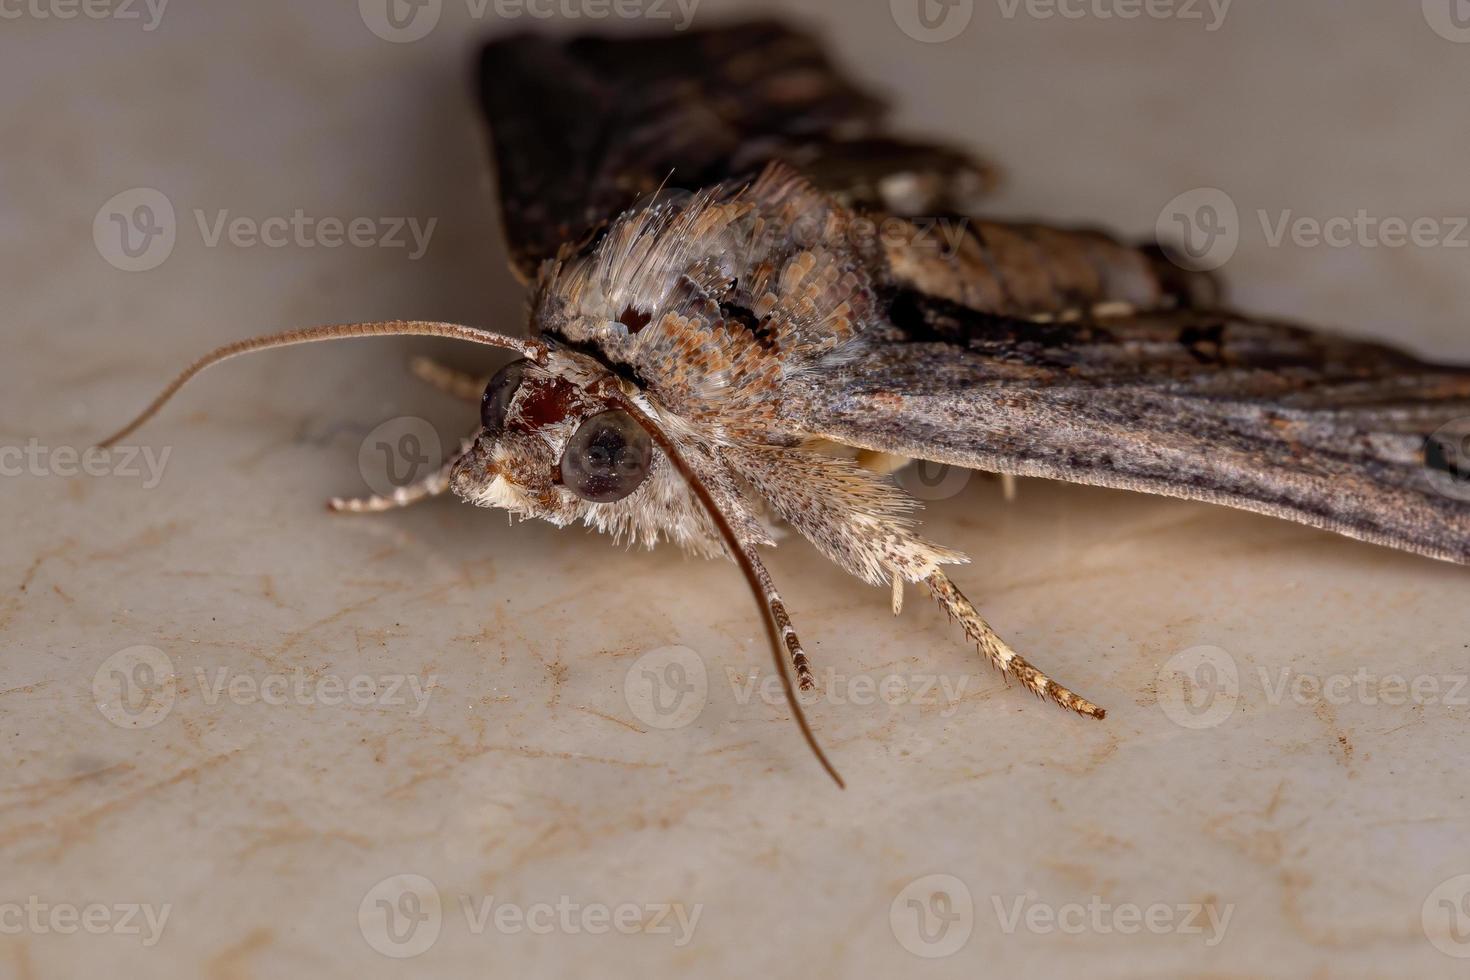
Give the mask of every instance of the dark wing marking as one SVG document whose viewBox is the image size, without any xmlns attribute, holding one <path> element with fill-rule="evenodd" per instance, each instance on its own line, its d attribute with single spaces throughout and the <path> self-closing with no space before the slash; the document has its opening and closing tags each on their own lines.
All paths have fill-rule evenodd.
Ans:
<svg viewBox="0 0 1470 980">
<path fill-rule="evenodd" d="M 1276 516 L 1436 558 L 1470 564 L 1470 485 L 1456 468 L 1459 448 L 1429 439 L 1442 426 L 1470 415 L 1470 369 L 1429 365 L 1393 349 L 1223 312 L 1178 311 L 1091 323 L 1040 324 L 986 315 L 925 296 L 905 294 L 892 301 L 893 331 L 856 359 L 788 387 L 785 411 L 807 432 L 853 446 L 992 471 L 1038 476 L 1213 502 Z"/>
<path fill-rule="evenodd" d="M 507 235 L 514 264 L 526 279 L 564 243 L 576 243 L 659 184 L 690 190 L 754 174 L 766 161 L 784 159 L 850 204 L 881 204 L 896 212 L 924 213 L 963 209 L 993 182 L 993 172 L 963 153 L 942 146 L 901 140 L 883 131 L 884 106 L 839 73 L 813 39 L 778 23 L 757 22 L 704 31 L 621 39 L 591 36 L 564 41 L 524 34 L 488 43 L 480 56 L 479 91 L 491 131 Z"/>
</svg>

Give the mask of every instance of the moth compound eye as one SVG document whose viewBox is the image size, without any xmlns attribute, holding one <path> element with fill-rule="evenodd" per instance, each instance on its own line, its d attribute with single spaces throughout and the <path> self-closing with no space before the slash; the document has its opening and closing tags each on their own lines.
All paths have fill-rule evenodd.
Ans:
<svg viewBox="0 0 1470 980">
<path fill-rule="evenodd" d="M 567 444 L 560 463 L 562 481 L 567 488 L 585 500 L 601 503 L 616 501 L 630 495 L 646 478 L 652 462 L 652 442 L 646 431 L 625 411 L 609 410 L 590 417 L 581 424 Z"/>
<path fill-rule="evenodd" d="M 510 404 L 521 382 L 527 361 L 522 358 L 505 365 L 493 376 L 482 395 L 481 412 L 481 421 L 484 428 L 492 435 L 497 434 L 502 430 Z"/>
</svg>

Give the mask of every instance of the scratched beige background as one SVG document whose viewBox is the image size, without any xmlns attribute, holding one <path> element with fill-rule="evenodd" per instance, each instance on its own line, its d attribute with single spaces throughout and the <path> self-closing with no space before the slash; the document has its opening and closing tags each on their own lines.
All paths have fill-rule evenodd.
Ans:
<svg viewBox="0 0 1470 980">
<path fill-rule="evenodd" d="M 40 17 L 67 9 L 36 0 L 0 24 L 1 445 L 36 447 L 44 474 L 0 478 L 0 974 L 13 977 L 770 976 L 1426 977 L 1463 975 L 1464 874 L 1470 873 L 1466 707 L 1381 696 L 1395 674 L 1451 696 L 1470 667 L 1465 572 L 1255 517 L 1116 493 L 1024 481 L 1012 505 L 984 478 L 928 509 L 931 535 L 977 558 L 956 577 L 1019 648 L 1112 711 L 1104 724 L 1082 723 L 1005 686 L 918 595 L 895 621 L 883 593 L 848 580 L 797 543 L 770 556 L 816 661 L 846 684 L 898 674 L 915 692 L 935 678 L 960 691 L 959 704 L 818 703 L 809 710 L 851 789 L 825 782 L 781 708 L 736 696 L 768 662 L 758 621 L 733 569 L 664 553 L 626 553 L 587 533 L 506 522 L 448 500 L 370 520 L 327 516 L 322 498 L 362 490 L 358 446 L 378 422 L 415 415 L 454 440 L 473 413 L 406 377 L 403 358 L 432 344 L 363 341 L 234 363 L 190 390 L 138 440 L 169 457 L 156 487 L 140 476 L 64 477 L 65 447 L 87 446 L 205 346 L 284 325 L 408 315 L 517 327 L 522 303 L 505 265 L 466 70 L 476 36 L 540 22 L 472 18 L 453 0 L 427 38 L 392 44 L 374 35 L 353 3 L 169 4 L 160 21 Z M 1225 189 L 1243 214 L 1240 249 L 1226 267 L 1238 302 L 1389 338 L 1439 356 L 1470 357 L 1468 250 L 1269 246 L 1254 215 L 1445 217 L 1466 213 L 1468 46 L 1435 32 L 1417 2 L 1236 2 L 1217 31 L 1187 19 L 1040 18 L 983 0 L 955 39 L 923 44 L 900 31 L 886 3 L 798 3 L 856 74 L 893 95 L 903 123 L 984 148 L 1010 171 L 993 213 L 1096 220 L 1142 236 L 1172 197 L 1199 186 Z M 402 248 L 206 245 L 192 215 L 287 216 L 438 219 L 422 258 Z M 148 272 L 114 268 L 90 233 L 104 201 L 138 186 L 161 191 L 177 212 L 173 253 Z M 687 726 L 664 731 L 639 695 L 641 655 L 678 644 L 708 669 L 706 705 Z M 595 934 L 554 921 L 547 935 L 465 918 L 492 896 L 496 907 L 632 908 L 640 932 Z M 1217 646 L 1240 677 L 1219 720 L 1181 711 L 1182 678 L 1159 673 L 1177 652 Z M 1369 679 L 1342 697 L 1270 692 L 1300 675 Z M 166 659 L 151 675 L 109 657 L 142 644 Z M 656 907 L 676 903 L 699 919 L 683 945 Z M 1158 905 L 1165 930 L 1128 935 L 1129 909 Z M 395 875 L 422 875 L 435 892 L 406 898 Z M 704 0 L 696 25 L 740 6 Z M 347 704 L 332 685 L 357 680 L 365 697 Z"/>
</svg>

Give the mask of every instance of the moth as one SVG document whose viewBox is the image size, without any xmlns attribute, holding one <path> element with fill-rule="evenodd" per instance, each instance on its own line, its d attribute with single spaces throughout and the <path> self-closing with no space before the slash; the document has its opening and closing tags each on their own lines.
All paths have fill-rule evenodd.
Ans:
<svg viewBox="0 0 1470 980">
<path fill-rule="evenodd" d="M 760 554 L 779 520 L 863 583 L 890 588 L 895 615 L 908 585 L 927 591 L 998 670 L 1063 708 L 1100 720 L 1105 710 L 1050 678 L 1002 640 L 948 576 L 967 556 L 920 535 L 913 501 L 885 477 L 899 462 L 917 459 L 1005 474 L 1056 479 L 1226 504 L 1440 559 L 1470 562 L 1470 508 L 1427 481 L 1436 470 L 1458 477 L 1454 452 L 1430 436 L 1470 410 L 1470 370 L 1426 364 L 1398 351 L 1229 311 L 1214 278 L 1173 265 L 1158 246 L 1135 247 L 1097 230 L 978 219 L 996 171 L 955 148 L 897 137 L 886 128 L 883 104 L 840 74 L 812 38 L 775 22 L 756 22 L 673 36 L 555 40 L 527 34 L 492 41 L 481 52 L 479 79 L 514 269 L 530 289 L 527 340 L 437 321 L 355 323 L 298 330 L 229 344 L 198 359 L 107 444 L 132 432 L 201 369 L 237 354 L 308 342 L 393 334 L 451 337 L 517 353 L 487 382 L 438 365 L 419 366 L 423 378 L 480 402 L 479 428 L 440 471 L 389 496 L 331 502 L 339 512 L 383 511 L 450 491 L 468 502 L 563 526 L 579 523 L 650 547 L 663 540 L 700 555 L 734 559 L 759 599 L 791 712 L 823 767 L 842 784 L 808 727 L 795 691 L 814 687 L 812 666 Z M 947 218 L 962 233 L 941 239 L 922 216 Z"/>
</svg>

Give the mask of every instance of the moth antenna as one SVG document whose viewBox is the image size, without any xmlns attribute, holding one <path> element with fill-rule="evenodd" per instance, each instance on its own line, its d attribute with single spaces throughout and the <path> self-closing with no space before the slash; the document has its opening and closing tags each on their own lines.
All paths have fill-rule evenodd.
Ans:
<svg viewBox="0 0 1470 980">
<path fill-rule="evenodd" d="M 773 655 L 788 704 L 806 742 L 822 766 L 839 788 L 845 789 L 845 783 L 820 746 L 808 723 L 792 680 L 783 641 L 792 646 L 792 657 L 800 656 L 800 664 L 806 661 L 767 571 L 754 550 L 743 544 L 712 496 L 667 435 L 651 417 L 610 384 L 605 391 L 612 402 L 639 422 L 669 459 L 698 499 L 716 526 L 733 558 L 740 567 L 765 615 Z"/>
<path fill-rule="evenodd" d="M 151 418 L 190 380 L 209 366 L 245 353 L 315 342 L 362 337 L 395 336 L 431 336 L 463 340 L 484 345 L 510 349 L 536 361 L 545 360 L 547 349 L 543 343 L 509 337 L 478 328 L 457 324 L 432 321 L 378 321 L 323 326 L 287 331 L 239 341 L 222 346 L 206 354 L 188 366 L 144 409 L 129 423 L 98 444 L 100 448 L 107 448 L 129 435 Z"/>
</svg>

